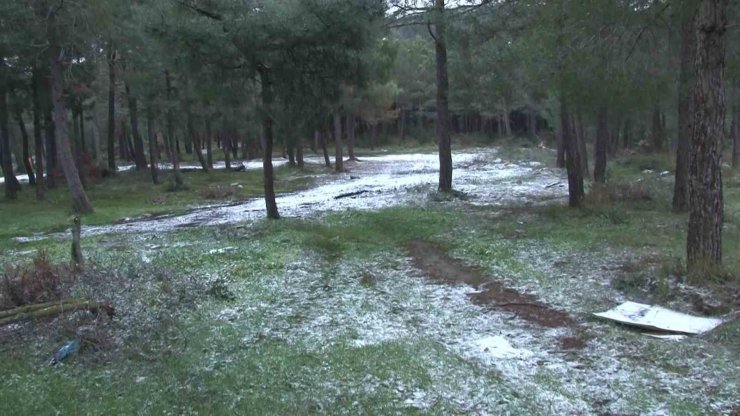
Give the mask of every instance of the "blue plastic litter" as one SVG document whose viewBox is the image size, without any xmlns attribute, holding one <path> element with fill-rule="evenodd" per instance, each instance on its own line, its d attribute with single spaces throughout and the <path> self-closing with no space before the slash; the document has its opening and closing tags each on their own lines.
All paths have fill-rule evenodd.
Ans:
<svg viewBox="0 0 740 416">
<path fill-rule="evenodd" d="M 78 340 L 74 339 L 67 343 L 54 353 L 53 357 L 50 364 L 54 365 L 59 363 L 63 361 L 73 355 L 76 354 L 79 349 L 79 344 Z"/>
</svg>

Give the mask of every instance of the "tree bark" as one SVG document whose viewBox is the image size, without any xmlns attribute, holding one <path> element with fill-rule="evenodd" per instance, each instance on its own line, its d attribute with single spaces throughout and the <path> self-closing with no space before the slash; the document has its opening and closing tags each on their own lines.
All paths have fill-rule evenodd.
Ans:
<svg viewBox="0 0 740 416">
<path fill-rule="evenodd" d="M 356 121 L 354 115 L 348 114 L 346 117 L 347 142 L 348 148 L 348 154 L 349 160 L 356 161 L 358 160 L 354 152 L 355 138 L 356 134 Z"/>
<path fill-rule="evenodd" d="M 315 140 L 319 142 L 319 146 L 321 147 L 326 167 L 331 169 L 331 164 L 328 152 L 325 136 L 320 130 L 316 130 L 314 134 Z"/>
<path fill-rule="evenodd" d="M 583 176 L 588 178 L 589 174 L 588 152 L 587 152 L 585 132 L 583 124 L 583 119 L 580 107 L 577 112 L 575 117 L 573 117 L 575 136 L 577 140 L 578 146 L 579 155 L 581 156 L 581 167 L 583 171 Z"/>
<path fill-rule="evenodd" d="M 452 176 L 453 170 L 451 148 L 450 120 L 448 96 L 449 84 L 447 62 L 445 9 L 445 0 L 435 0 L 434 6 L 435 18 L 435 32 L 434 36 L 435 46 L 436 78 L 436 85 L 437 89 L 436 100 L 437 125 L 436 132 L 440 165 L 438 190 L 442 192 L 450 192 L 452 188 Z"/>
<path fill-rule="evenodd" d="M 211 122 L 208 116 L 205 121 L 206 133 L 206 162 L 209 169 L 213 169 L 212 141 L 212 135 Z"/>
<path fill-rule="evenodd" d="M 159 184 L 158 172 L 157 149 L 157 139 L 155 127 L 155 119 L 154 112 L 151 101 L 147 106 L 147 133 L 149 146 L 150 160 L 150 171 L 153 183 L 155 185 Z"/>
<path fill-rule="evenodd" d="M 594 180 L 600 183 L 604 183 L 606 178 L 607 156 L 607 152 L 609 143 L 608 118 L 608 108 L 603 104 L 599 109 L 597 120 L 596 136 L 594 144 Z"/>
<path fill-rule="evenodd" d="M 676 166 L 672 206 L 673 212 L 685 212 L 688 208 L 688 184 L 689 150 L 692 133 L 694 108 L 693 103 L 694 69 L 696 50 L 696 38 L 694 22 L 695 16 L 695 10 L 688 10 L 688 6 L 684 5 L 687 9 L 682 11 L 683 15 L 681 31 L 681 48 L 679 82 L 678 89 L 678 128 L 677 143 Z"/>
<path fill-rule="evenodd" d="M 299 169 L 300 169 L 304 168 L 305 164 L 304 157 L 304 145 L 303 140 L 304 139 L 300 138 L 297 140 L 296 149 L 296 155 L 297 165 Z"/>
<path fill-rule="evenodd" d="M 560 119 L 561 125 L 561 129 L 565 151 L 565 158 L 569 188 L 569 206 L 575 208 L 581 207 L 584 197 L 583 170 L 581 166 L 582 157 L 580 155 L 578 143 L 573 130 L 572 118 L 569 112 L 565 99 L 561 97 Z"/>
<path fill-rule="evenodd" d="M 724 94 L 725 40 L 728 0 L 704 0 L 700 5 L 696 21 L 697 48 L 696 55 L 696 86 L 694 90 L 694 127 L 692 131 L 689 167 L 689 222 L 687 238 L 687 265 L 690 275 L 697 277 L 704 277 L 722 264 L 722 243 L 723 203 L 721 169 L 721 148 L 725 131 L 725 98 Z"/>
<path fill-rule="evenodd" d="M 561 169 L 566 167 L 565 164 L 565 144 L 563 138 L 563 132 L 562 127 L 556 133 L 556 139 L 557 143 L 556 144 L 557 148 L 556 153 L 556 167 Z"/>
<path fill-rule="evenodd" d="M 134 148 L 134 159 L 136 170 L 147 170 L 147 161 L 144 152 L 144 144 L 139 130 L 138 115 L 138 99 L 132 95 L 129 83 L 125 82 L 124 84 L 129 106 L 129 112 Z"/>
<path fill-rule="evenodd" d="M 46 182 L 44 176 L 44 165 L 43 161 L 44 155 L 44 151 L 41 119 L 43 111 L 41 105 L 39 94 L 39 90 L 42 80 L 40 72 L 38 68 L 34 66 L 32 74 L 32 94 L 33 116 L 35 155 L 35 169 L 37 173 L 36 184 L 36 198 L 39 202 L 45 199 L 45 194 Z"/>
<path fill-rule="evenodd" d="M 48 19 L 49 50 L 51 77 L 53 115 L 58 149 L 59 160 L 72 198 L 74 210 L 78 213 L 93 213 L 93 208 L 82 185 L 79 174 L 75 165 L 71 150 L 69 138 L 67 132 L 66 108 L 63 93 L 62 52 L 57 40 L 54 27 L 55 22 L 53 13 Z"/>
<path fill-rule="evenodd" d="M 273 99 L 272 82 L 268 67 L 260 66 L 259 71 L 261 83 L 262 114 L 263 136 L 262 134 L 264 188 L 267 217 L 271 219 L 280 219 L 275 197 L 274 184 L 274 173 L 272 161 L 273 143 L 273 121 L 271 112 L 273 105 Z"/>
<path fill-rule="evenodd" d="M 663 151 L 664 133 L 661 114 L 660 108 L 656 105 L 653 111 L 652 116 L 651 139 L 652 137 L 652 149 L 657 152 Z"/>
<path fill-rule="evenodd" d="M 184 183 L 180 170 L 179 159 L 179 145 L 174 144 L 176 140 L 174 130 L 174 117 L 171 105 L 168 105 L 166 116 L 167 130 L 167 140 L 169 144 L 168 148 L 169 152 L 168 156 L 172 165 L 172 171 L 176 189 L 183 189 Z M 166 96 L 168 103 L 171 102 L 172 96 L 172 92 L 171 77 L 169 71 L 165 71 Z"/>
<path fill-rule="evenodd" d="M 335 171 L 340 172 L 344 171 L 343 162 L 342 123 L 342 118 L 341 113 L 335 112 L 333 116 L 334 135 L 335 145 Z"/>
<path fill-rule="evenodd" d="M 7 98 L 7 91 L 5 85 L 0 85 L 0 161 L 2 165 L 2 169 L 5 182 L 4 181 L 5 196 L 9 199 L 17 199 L 17 190 L 20 190 L 20 185 L 13 171 L 10 143 L 9 120 Z"/>
<path fill-rule="evenodd" d="M 115 70 L 116 53 L 112 45 L 109 45 L 108 58 L 109 81 L 108 90 L 108 119 L 107 144 L 108 168 L 113 175 L 116 171 L 115 154 L 115 98 L 116 92 L 115 88 L 116 80 L 116 68 Z"/>
<path fill-rule="evenodd" d="M 45 98 L 45 121 L 46 155 L 46 178 L 47 186 L 50 190 L 56 187 L 56 177 L 55 177 L 57 161 L 57 145 L 55 125 L 53 119 L 53 108 L 51 94 L 51 83 L 49 77 L 49 82 L 47 83 L 48 93 Z"/>
<path fill-rule="evenodd" d="M 22 138 L 22 160 L 25 171 L 29 178 L 29 183 L 32 187 L 36 185 L 36 179 L 30 155 L 29 146 L 29 136 L 23 118 L 22 110 L 18 106 L 15 113 L 16 118 Z"/>
</svg>

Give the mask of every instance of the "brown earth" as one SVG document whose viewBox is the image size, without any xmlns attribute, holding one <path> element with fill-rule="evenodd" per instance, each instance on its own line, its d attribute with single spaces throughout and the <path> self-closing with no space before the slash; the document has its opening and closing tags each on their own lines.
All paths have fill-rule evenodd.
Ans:
<svg viewBox="0 0 740 416">
<path fill-rule="evenodd" d="M 566 312 L 556 309 L 541 302 L 532 295 L 523 294 L 513 289 L 505 287 L 503 283 L 487 275 L 480 269 L 468 266 L 456 259 L 449 256 L 446 249 L 439 245 L 428 241 L 420 240 L 413 240 L 408 245 L 408 251 L 415 266 L 424 272 L 427 277 L 436 282 L 450 284 L 466 283 L 479 291 L 469 295 L 473 302 L 487 308 L 503 310 L 510 312 L 527 321 L 549 328 L 564 327 L 573 327 L 577 325 L 574 319 Z M 580 342 L 573 342 L 577 338 L 570 337 L 562 343 L 564 348 L 581 348 L 585 343 L 579 339 Z"/>
</svg>

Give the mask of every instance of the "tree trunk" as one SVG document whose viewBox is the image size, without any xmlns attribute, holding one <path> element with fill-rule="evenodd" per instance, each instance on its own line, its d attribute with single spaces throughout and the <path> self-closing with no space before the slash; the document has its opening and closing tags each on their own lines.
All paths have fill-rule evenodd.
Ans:
<svg viewBox="0 0 740 416">
<path fill-rule="evenodd" d="M 404 107 L 400 107 L 400 137 L 401 141 L 405 141 L 406 137 L 407 123 L 407 115 L 406 111 Z"/>
<path fill-rule="evenodd" d="M 151 101 L 147 106 L 147 133 L 149 146 L 150 160 L 150 171 L 153 183 L 155 185 L 159 184 L 158 172 L 157 149 L 157 138 L 155 128 L 155 119 L 154 112 Z"/>
<path fill-rule="evenodd" d="M 692 131 L 689 167 L 689 222 L 687 238 L 687 265 L 690 275 L 697 277 L 704 277 L 722 264 L 721 236 L 723 217 L 723 203 L 721 169 L 721 149 L 725 132 L 725 99 L 724 92 L 725 40 L 728 0 L 704 0 L 699 9 L 696 21 L 697 48 L 696 55 L 696 86 L 694 90 L 694 127 Z"/>
<path fill-rule="evenodd" d="M 585 132 L 583 124 L 583 120 L 581 111 L 579 108 L 576 115 L 577 116 L 573 118 L 575 135 L 576 139 L 577 139 L 579 155 L 581 156 L 581 167 L 583 171 L 583 176 L 587 177 L 589 174 L 589 169 L 588 156 L 586 144 Z"/>
<path fill-rule="evenodd" d="M 18 107 L 15 113 L 22 139 L 22 160 L 25 171 L 29 178 L 29 183 L 32 187 L 36 185 L 36 180 L 29 149 L 29 136 L 24 122 L 21 108 Z"/>
<path fill-rule="evenodd" d="M 53 113 L 56 137 L 58 145 L 57 149 L 61 166 L 72 198 L 74 210 L 78 213 L 93 213 L 93 208 L 82 185 L 71 151 L 70 143 L 67 131 L 65 100 L 63 95 L 62 52 L 57 40 L 54 28 L 54 14 L 48 18 L 49 42 L 49 51 L 51 74 L 51 78 Z"/>
<path fill-rule="evenodd" d="M 344 171 L 343 164 L 343 154 L 342 131 L 342 117 L 339 112 L 335 112 L 333 116 L 334 133 L 335 149 L 335 171 L 340 172 Z"/>
<path fill-rule="evenodd" d="M 556 144 L 557 148 L 556 153 L 556 167 L 561 169 L 566 167 L 565 164 L 565 142 L 564 144 L 562 125 L 560 129 L 556 132 L 556 139 L 557 143 Z"/>
<path fill-rule="evenodd" d="M 435 36 L 436 82 L 437 91 L 436 98 L 437 126 L 436 133 L 439 153 L 439 161 L 440 165 L 438 190 L 442 192 L 450 192 L 452 188 L 452 175 L 453 169 L 452 162 L 449 105 L 448 100 L 449 81 L 448 79 L 445 10 L 445 0 L 435 0 Z"/>
<path fill-rule="evenodd" d="M 7 98 L 7 91 L 4 85 L 0 85 L 0 160 L 5 182 L 4 181 L 5 196 L 9 199 L 17 199 L 17 190 L 20 190 L 20 185 L 14 174 L 13 170 L 10 143 L 9 120 Z"/>
<path fill-rule="evenodd" d="M 296 151 L 297 166 L 300 169 L 304 168 L 305 164 L 304 157 L 304 147 L 303 140 L 304 139 L 300 138 L 297 140 Z"/>
<path fill-rule="evenodd" d="M 207 115 L 205 122 L 206 132 L 206 162 L 209 169 L 213 169 L 212 143 L 212 135 L 211 122 Z"/>
<path fill-rule="evenodd" d="M 73 131 L 71 143 L 71 147 L 75 163 L 81 183 L 82 183 L 83 188 L 87 189 L 87 182 L 83 165 L 81 143 L 81 129 L 79 121 L 80 121 L 79 113 L 80 109 L 74 102 L 72 105 L 72 123 Z"/>
<path fill-rule="evenodd" d="M 175 144 L 176 140 L 175 136 L 174 121 L 174 117 L 172 109 L 170 105 L 168 105 L 166 114 L 167 132 L 167 140 L 169 144 L 168 148 L 169 152 L 168 156 L 172 165 L 172 170 L 175 183 L 175 189 L 183 189 L 184 183 L 180 170 L 179 159 L 179 144 Z M 169 71 L 165 71 L 166 98 L 169 103 L 172 99 L 172 92 L 171 77 Z"/>
<path fill-rule="evenodd" d="M 274 173 L 272 161 L 273 143 L 273 121 L 271 112 L 273 105 L 273 99 L 272 82 L 268 68 L 261 66 L 259 69 L 261 83 L 262 115 L 263 134 L 262 138 L 263 158 L 263 167 L 264 187 L 267 217 L 271 219 L 280 219 L 275 198 L 274 183 Z"/>
<path fill-rule="evenodd" d="M 125 82 L 125 89 L 128 100 L 131 126 L 134 146 L 134 158 L 136 170 L 146 170 L 148 166 L 146 158 L 144 154 L 144 147 L 142 138 L 139 130 L 138 119 L 138 99 L 132 95 L 130 88 L 129 83 Z"/>
<path fill-rule="evenodd" d="M 44 162 L 43 164 L 44 152 L 41 117 L 43 112 L 39 94 L 42 80 L 40 72 L 38 68 L 34 65 L 32 76 L 32 93 L 33 115 L 35 154 L 35 166 L 37 174 L 36 181 L 36 198 L 39 202 L 45 199 L 45 194 L 46 182 L 44 176 Z"/>
<path fill-rule="evenodd" d="M 115 152 L 115 98 L 116 92 L 115 88 L 116 80 L 116 70 L 115 65 L 116 57 L 116 53 L 111 44 L 109 45 L 108 62 L 109 77 L 108 94 L 108 119 L 107 144 L 108 168 L 112 175 L 116 173 Z"/>
<path fill-rule="evenodd" d="M 696 52 L 696 36 L 694 22 L 696 9 L 689 10 L 687 5 L 684 6 L 682 22 L 680 68 L 678 91 L 678 132 L 675 179 L 672 206 L 673 212 L 685 212 L 688 208 L 688 184 L 689 150 L 692 133 L 694 109 L 693 100 L 694 76 L 694 67 Z"/>
<path fill-rule="evenodd" d="M 661 113 L 660 108 L 656 105 L 653 111 L 652 116 L 651 139 L 652 137 L 652 149 L 657 152 L 661 152 L 663 148 L 664 136 Z"/>
<path fill-rule="evenodd" d="M 188 131 L 188 135 L 192 144 L 192 148 L 198 161 L 200 164 L 204 173 L 209 173 L 209 168 L 202 151 L 202 144 L 197 132 L 194 129 L 194 125 L 193 116 L 190 110 L 189 105 L 187 105 L 186 110 L 186 115 L 188 119 L 187 124 Z"/>
<path fill-rule="evenodd" d="M 356 134 L 356 121 L 354 115 L 349 114 L 346 117 L 347 143 L 348 147 L 348 154 L 349 160 L 356 161 L 358 160 L 354 152 L 355 138 Z"/>
<path fill-rule="evenodd" d="M 732 149 L 732 167 L 736 168 L 740 167 L 740 85 L 736 85 L 734 89 L 734 101 L 731 127 Z"/>
<path fill-rule="evenodd" d="M 512 136 L 512 132 L 511 125 L 509 115 L 509 111 L 506 100 L 502 98 L 502 104 L 503 108 L 501 118 L 503 125 L 504 130 L 504 134 L 508 137 Z"/>
<path fill-rule="evenodd" d="M 596 136 L 594 144 L 594 180 L 600 183 L 604 183 L 606 178 L 607 157 L 607 153 L 609 142 L 608 119 L 608 108 L 603 104 L 599 109 L 597 120 Z"/>
<path fill-rule="evenodd" d="M 57 161 L 57 145 L 55 125 L 53 121 L 53 108 L 51 94 L 51 83 L 49 77 L 49 81 L 47 84 L 47 91 L 45 103 L 45 120 L 46 152 L 46 176 L 47 186 L 50 190 L 56 187 L 56 177 L 55 177 Z"/>
<path fill-rule="evenodd" d="M 584 197 L 583 170 L 581 166 L 582 158 L 580 154 L 577 138 L 575 137 L 571 114 L 570 116 L 565 99 L 561 98 L 560 118 L 563 144 L 565 149 L 565 156 L 569 187 L 569 206 L 576 208 L 581 207 Z"/>
<path fill-rule="evenodd" d="M 319 142 L 319 146 L 321 147 L 324 158 L 325 164 L 327 168 L 331 168 L 331 164 L 328 152 L 325 136 L 320 130 L 316 130 L 314 135 L 317 142 Z"/>
<path fill-rule="evenodd" d="M 285 151 L 286 151 L 289 162 L 288 161 L 289 166 L 294 167 L 296 166 L 295 148 L 291 145 L 286 146 Z"/>
</svg>

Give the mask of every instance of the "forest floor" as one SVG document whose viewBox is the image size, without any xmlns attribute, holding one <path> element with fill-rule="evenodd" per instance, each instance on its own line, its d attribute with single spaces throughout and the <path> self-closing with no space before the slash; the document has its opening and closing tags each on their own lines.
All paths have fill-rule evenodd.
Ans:
<svg viewBox="0 0 740 416">
<path fill-rule="evenodd" d="M 461 149 L 455 152 L 455 196 L 436 193 L 435 153 L 366 156 L 346 174 L 327 174 L 314 162 L 305 173 L 280 167 L 279 178 L 287 182 L 278 201 L 284 220 L 261 220 L 261 199 L 235 205 L 227 198 L 207 208 L 181 209 L 153 219 L 150 206 L 127 208 L 124 222 L 103 208 L 99 218 L 86 219 L 82 248 L 88 260 L 83 271 L 66 277 L 64 295 L 111 302 L 118 312 L 113 320 L 76 313 L 52 320 L 0 327 L 0 414 L 224 414 L 358 414 L 503 414 L 522 415 L 727 414 L 738 410 L 740 383 L 740 322 L 737 318 L 740 262 L 740 173 L 725 172 L 726 222 L 724 236 L 726 272 L 697 286 L 686 281 L 682 263 L 687 216 L 670 213 L 671 165 L 659 156 L 629 156 L 611 162 L 609 186 L 590 190 L 586 209 L 565 208 L 566 184 L 562 172 L 551 167 L 553 156 L 549 150 L 506 145 L 492 149 Z M 593 317 L 592 313 L 609 309 L 626 300 L 658 304 L 684 312 L 725 317 L 729 321 L 710 333 L 672 342 L 645 336 L 642 332 Z M 69 248 L 61 227 L 47 222 L 2 231 L 4 261 L 15 264 L 27 262 L 41 251 L 58 263 L 68 258 Z M 237 181 L 245 187 L 235 202 L 259 193 L 259 177 L 214 172 L 224 188 Z M 75 336 L 83 341 L 78 355 L 55 367 L 46 365 L 53 351 Z"/>
</svg>

